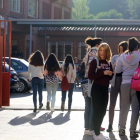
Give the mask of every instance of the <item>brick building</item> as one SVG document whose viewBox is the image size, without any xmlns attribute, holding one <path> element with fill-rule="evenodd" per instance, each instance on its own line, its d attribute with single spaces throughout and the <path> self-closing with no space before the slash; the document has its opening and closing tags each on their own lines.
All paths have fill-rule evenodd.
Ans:
<svg viewBox="0 0 140 140">
<path fill-rule="evenodd" d="M 0 0 L 0 15 L 2 16 L 0 20 L 23 19 L 69 19 L 71 18 L 72 6 L 72 0 Z M 26 60 L 29 56 L 29 44 L 30 40 L 29 36 L 30 28 L 27 26 L 17 25 L 13 23 L 12 24 L 12 51 L 15 51 L 22 50 L 25 59 L 26 57 Z M 32 44 L 32 51 L 39 49 L 42 51 L 43 51 L 44 45 L 44 37 L 38 35 L 39 29 L 38 27 L 34 27 L 32 33 L 33 31 Z"/>
</svg>

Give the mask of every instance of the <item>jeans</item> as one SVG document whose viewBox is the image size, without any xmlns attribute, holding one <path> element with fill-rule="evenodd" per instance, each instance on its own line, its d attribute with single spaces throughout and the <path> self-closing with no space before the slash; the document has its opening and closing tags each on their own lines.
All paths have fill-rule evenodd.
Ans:
<svg viewBox="0 0 140 140">
<path fill-rule="evenodd" d="M 103 120 L 106 113 L 106 110 L 108 102 L 108 88 L 107 86 L 103 86 L 95 83 L 93 83 L 91 91 L 92 100 L 93 110 L 94 111 L 93 116 L 93 123 L 95 134 L 97 137 L 100 133 L 100 128 Z"/>
<path fill-rule="evenodd" d="M 85 99 L 85 111 L 84 115 L 85 123 L 85 128 L 91 130 L 93 130 L 93 112 L 92 99 L 90 97 L 86 96 Z"/>
<path fill-rule="evenodd" d="M 33 93 L 33 98 L 34 108 L 37 108 L 37 91 L 38 89 L 39 99 L 39 105 L 42 105 L 42 92 L 44 84 L 44 79 L 41 79 L 37 77 L 36 77 L 32 79 L 32 83 Z"/>
<path fill-rule="evenodd" d="M 120 129 L 125 129 L 128 114 L 130 106 L 130 104 L 132 109 L 131 122 L 130 127 L 130 131 L 135 131 L 136 129 L 138 119 L 139 113 L 139 105 L 136 93 L 136 91 L 131 89 L 130 86 L 132 85 L 129 83 L 125 83 L 127 84 L 122 84 L 121 87 L 121 107 L 120 114 L 119 123 Z"/>
<path fill-rule="evenodd" d="M 72 97 L 73 93 L 74 83 L 71 83 L 70 86 L 70 88 L 68 92 L 68 109 L 70 110 L 71 109 L 72 101 Z M 62 102 L 65 102 L 66 98 L 66 92 L 68 91 L 62 91 Z"/>
<path fill-rule="evenodd" d="M 56 96 L 56 92 L 58 88 L 58 83 L 53 85 L 47 85 L 49 84 L 46 85 L 48 94 L 47 97 L 47 102 L 51 102 L 51 108 L 54 108 L 55 104 Z M 51 99 L 52 99 L 52 100 L 51 101 Z"/>
</svg>

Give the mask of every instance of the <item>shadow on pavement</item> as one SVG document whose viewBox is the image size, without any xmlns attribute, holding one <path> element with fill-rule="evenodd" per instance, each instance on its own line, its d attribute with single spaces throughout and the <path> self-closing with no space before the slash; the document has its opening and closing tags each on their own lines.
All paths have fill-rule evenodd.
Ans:
<svg viewBox="0 0 140 140">
<path fill-rule="evenodd" d="M 65 114 L 61 113 L 57 116 L 54 118 L 52 118 L 52 114 L 53 114 L 52 112 L 43 114 L 43 115 L 35 119 L 34 118 L 33 120 L 34 116 L 35 118 L 38 112 L 36 113 L 31 113 L 25 116 L 21 117 L 16 117 L 9 122 L 9 124 L 13 125 L 14 126 L 20 125 L 24 124 L 28 122 L 32 125 L 39 125 L 50 122 L 54 124 L 55 125 L 60 125 L 65 123 L 69 121 L 70 119 L 70 112 L 68 112 L 64 115 Z"/>
<path fill-rule="evenodd" d="M 81 140 L 93 140 L 93 136 L 83 135 L 83 139 Z"/>
<path fill-rule="evenodd" d="M 26 123 L 32 121 L 32 119 L 36 116 L 38 112 L 36 113 L 31 113 L 25 116 L 21 117 L 16 117 L 9 122 L 9 124 L 13 125 L 14 126 L 21 125 Z"/>
<path fill-rule="evenodd" d="M 33 94 L 29 92 L 27 93 L 10 93 L 10 98 L 20 98 L 30 96 Z"/>
<path fill-rule="evenodd" d="M 49 121 L 50 122 L 54 123 L 54 125 L 61 125 L 69 121 L 70 119 L 70 112 L 68 112 L 64 115 L 65 114 L 61 113 L 57 116 Z"/>
<path fill-rule="evenodd" d="M 114 134 L 115 133 L 110 132 L 109 135 L 110 140 L 117 140 Z"/>
</svg>

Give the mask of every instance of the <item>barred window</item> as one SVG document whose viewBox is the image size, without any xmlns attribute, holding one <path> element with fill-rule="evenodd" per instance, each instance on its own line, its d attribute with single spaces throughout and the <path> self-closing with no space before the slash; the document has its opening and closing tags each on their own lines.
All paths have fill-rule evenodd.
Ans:
<svg viewBox="0 0 140 140">
<path fill-rule="evenodd" d="M 18 12 L 16 13 L 21 13 L 21 0 L 11 0 L 11 11 Z"/>
<path fill-rule="evenodd" d="M 38 0 L 29 0 L 28 3 L 28 15 L 34 17 L 38 17 Z"/>
</svg>

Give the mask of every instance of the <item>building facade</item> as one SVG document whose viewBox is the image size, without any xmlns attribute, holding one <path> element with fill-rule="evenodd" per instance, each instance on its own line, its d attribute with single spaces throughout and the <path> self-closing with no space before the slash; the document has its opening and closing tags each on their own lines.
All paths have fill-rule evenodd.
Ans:
<svg viewBox="0 0 140 140">
<path fill-rule="evenodd" d="M 0 12 L 1 18 L 0 20 L 21 19 L 71 19 L 72 5 L 72 0 L 0 0 Z M 29 56 L 29 44 L 30 40 L 29 36 L 30 28 L 27 26 L 19 26 L 13 23 L 12 24 L 12 52 L 20 50 L 23 52 L 24 56 L 24 57 L 26 60 Z M 38 49 L 42 51 L 43 51 L 44 45 L 44 37 L 38 35 L 39 29 L 38 27 L 34 28 L 33 27 L 32 50 L 33 51 L 34 51 Z"/>
</svg>

